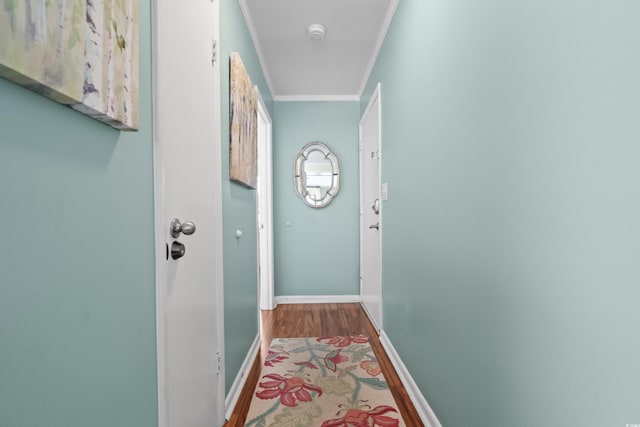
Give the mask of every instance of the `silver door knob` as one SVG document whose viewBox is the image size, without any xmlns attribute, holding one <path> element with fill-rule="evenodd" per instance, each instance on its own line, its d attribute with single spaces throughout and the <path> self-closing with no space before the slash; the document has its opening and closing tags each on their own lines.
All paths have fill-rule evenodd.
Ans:
<svg viewBox="0 0 640 427">
<path fill-rule="evenodd" d="M 177 219 L 173 218 L 170 224 L 170 230 L 172 237 L 177 238 L 181 233 L 185 235 L 192 235 L 196 231 L 196 227 L 194 223 L 189 221 L 182 223 Z"/>
<path fill-rule="evenodd" d="M 379 230 L 379 223 L 375 223 L 377 224 L 371 225 L 370 224 L 369 229 L 374 229 Z"/>
</svg>

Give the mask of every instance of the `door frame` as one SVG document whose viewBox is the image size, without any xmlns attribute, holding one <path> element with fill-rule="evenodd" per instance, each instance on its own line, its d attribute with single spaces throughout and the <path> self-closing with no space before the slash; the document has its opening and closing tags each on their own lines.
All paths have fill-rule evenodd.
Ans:
<svg viewBox="0 0 640 427">
<path fill-rule="evenodd" d="M 379 331 L 382 330 L 383 321 L 382 304 L 382 234 L 383 230 L 382 187 L 382 149 L 381 145 L 382 135 L 382 113 L 381 90 L 381 82 L 376 85 L 368 104 L 359 121 L 359 161 L 360 165 L 359 169 L 360 211 L 360 294 L 363 298 L 362 305 L 373 324 Z M 364 194 L 363 162 L 364 158 L 363 141 L 363 122 L 370 112 L 376 102 L 378 109 L 378 141 L 377 148 L 380 161 L 378 174 L 377 187 L 380 204 L 378 219 L 379 228 L 377 232 L 380 241 L 378 257 L 380 261 L 380 275 L 379 279 L 380 287 L 380 301 L 378 319 L 380 319 L 379 324 L 374 320 L 375 316 L 370 313 L 364 302 L 363 281 L 362 272 L 364 268 L 364 233 L 368 231 L 368 226 L 364 221 Z"/>
<path fill-rule="evenodd" d="M 153 85 L 152 89 L 153 123 L 154 208 L 155 252 L 156 333 L 158 421 L 158 427 L 166 427 L 168 422 L 167 407 L 167 399 L 165 393 L 166 384 L 164 374 L 167 364 L 165 351 L 167 344 L 165 339 L 166 325 L 163 308 L 166 302 L 163 290 L 167 288 L 169 279 L 163 266 L 166 261 L 166 239 L 168 219 L 165 192 L 165 160 L 163 156 L 162 145 L 157 141 L 162 137 L 158 126 L 157 107 L 158 89 L 156 76 L 158 72 L 157 58 L 161 51 L 157 41 L 158 21 L 157 5 L 154 1 L 152 5 L 152 65 Z M 216 172 L 213 185 L 216 190 L 212 196 L 215 200 L 212 221 L 217 232 L 214 236 L 214 253 L 212 254 L 215 271 L 213 282 L 216 298 L 216 338 L 220 352 L 218 360 L 211 363 L 217 363 L 219 379 L 217 392 L 216 412 L 224 421 L 225 411 L 224 345 L 223 245 L 222 232 L 222 174 Z M 222 156 L 220 70 L 220 59 L 216 58 L 212 67 L 214 90 L 214 113 L 212 119 L 215 130 L 213 141 L 215 155 L 213 167 L 220 171 L 222 170 Z M 213 12 L 213 40 L 218 44 L 214 47 L 220 52 L 220 0 L 211 0 Z"/>
<path fill-rule="evenodd" d="M 266 168 L 260 169 L 259 186 L 263 188 L 257 192 L 256 210 L 258 245 L 257 243 L 258 255 L 259 310 L 271 310 L 275 308 L 274 301 L 274 277 L 273 242 L 273 179 L 272 156 L 272 120 L 258 87 L 255 87 L 258 98 L 258 115 L 265 121 L 267 128 L 267 138 L 261 150 L 261 142 L 258 138 L 258 163 L 266 162 Z M 261 206 L 264 218 L 264 232 L 262 232 L 258 212 Z M 262 244 L 261 236 L 267 240 Z M 262 270 L 266 269 L 265 275 Z"/>
</svg>

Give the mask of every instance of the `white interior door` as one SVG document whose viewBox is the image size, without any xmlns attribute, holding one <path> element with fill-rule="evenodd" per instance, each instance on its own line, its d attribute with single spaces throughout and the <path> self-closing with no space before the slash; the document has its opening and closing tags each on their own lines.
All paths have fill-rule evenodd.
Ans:
<svg viewBox="0 0 640 427">
<path fill-rule="evenodd" d="M 154 63 L 154 150 L 155 156 L 157 307 L 159 425 L 163 427 L 201 427 L 222 426 L 224 422 L 223 328 L 221 210 L 221 169 L 219 61 L 213 61 L 213 41 L 218 39 L 219 1 L 196 0 L 192 1 L 154 1 L 153 53 Z M 169 224 L 174 217 L 183 223 L 182 231 L 172 236 Z M 180 255 L 179 244 L 184 244 L 184 256 L 174 259 Z M 187 221 L 195 223 L 195 232 L 188 227 Z"/>
<path fill-rule="evenodd" d="M 274 306 L 273 251 L 272 191 L 272 124 L 270 116 L 256 85 L 259 100 L 258 111 L 258 161 L 257 208 L 259 263 L 258 267 L 259 275 L 259 294 L 260 310 L 272 310 Z"/>
<path fill-rule="evenodd" d="M 360 121 L 360 200 L 361 254 L 360 278 L 361 282 L 361 295 L 364 307 L 376 328 L 380 330 L 382 326 L 381 248 L 382 228 L 381 171 L 381 112 L 380 85 L 379 83 Z"/>
</svg>

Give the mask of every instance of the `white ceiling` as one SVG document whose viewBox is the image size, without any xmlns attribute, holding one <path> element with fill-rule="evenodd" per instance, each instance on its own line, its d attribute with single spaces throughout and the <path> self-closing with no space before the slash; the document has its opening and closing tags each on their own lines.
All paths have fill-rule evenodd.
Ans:
<svg viewBox="0 0 640 427">
<path fill-rule="evenodd" d="M 269 87 L 274 100 L 359 100 L 397 6 L 398 0 L 238 0 L 244 15 Z M 325 40 L 313 40 L 307 37 L 307 27 L 311 24 L 323 24 L 327 30 Z"/>
</svg>

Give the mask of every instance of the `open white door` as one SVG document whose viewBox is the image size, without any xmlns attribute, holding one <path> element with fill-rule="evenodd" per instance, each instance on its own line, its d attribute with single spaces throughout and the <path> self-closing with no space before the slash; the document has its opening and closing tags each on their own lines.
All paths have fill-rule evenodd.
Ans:
<svg viewBox="0 0 640 427">
<path fill-rule="evenodd" d="M 272 123 L 271 118 L 258 89 L 256 85 L 259 100 L 258 111 L 258 169 L 257 202 L 258 240 L 259 302 L 260 310 L 272 310 L 274 307 L 273 242 L 272 199 Z"/>
<path fill-rule="evenodd" d="M 154 151 L 156 211 L 156 270 L 159 427 L 201 427 L 222 426 L 224 422 L 224 405 L 222 259 L 220 87 L 219 61 L 213 61 L 212 52 L 219 33 L 219 0 L 181 2 L 165 1 L 153 2 Z M 171 223 L 174 218 L 181 222 L 181 227 L 175 225 L 172 236 Z"/>
<path fill-rule="evenodd" d="M 360 134 L 360 209 L 361 263 L 360 267 L 361 295 L 364 307 L 374 325 L 379 331 L 382 327 L 382 306 L 381 267 L 382 257 L 381 248 L 382 226 L 381 179 L 381 111 L 380 84 L 378 84 L 361 119 L 359 128 Z"/>
</svg>

